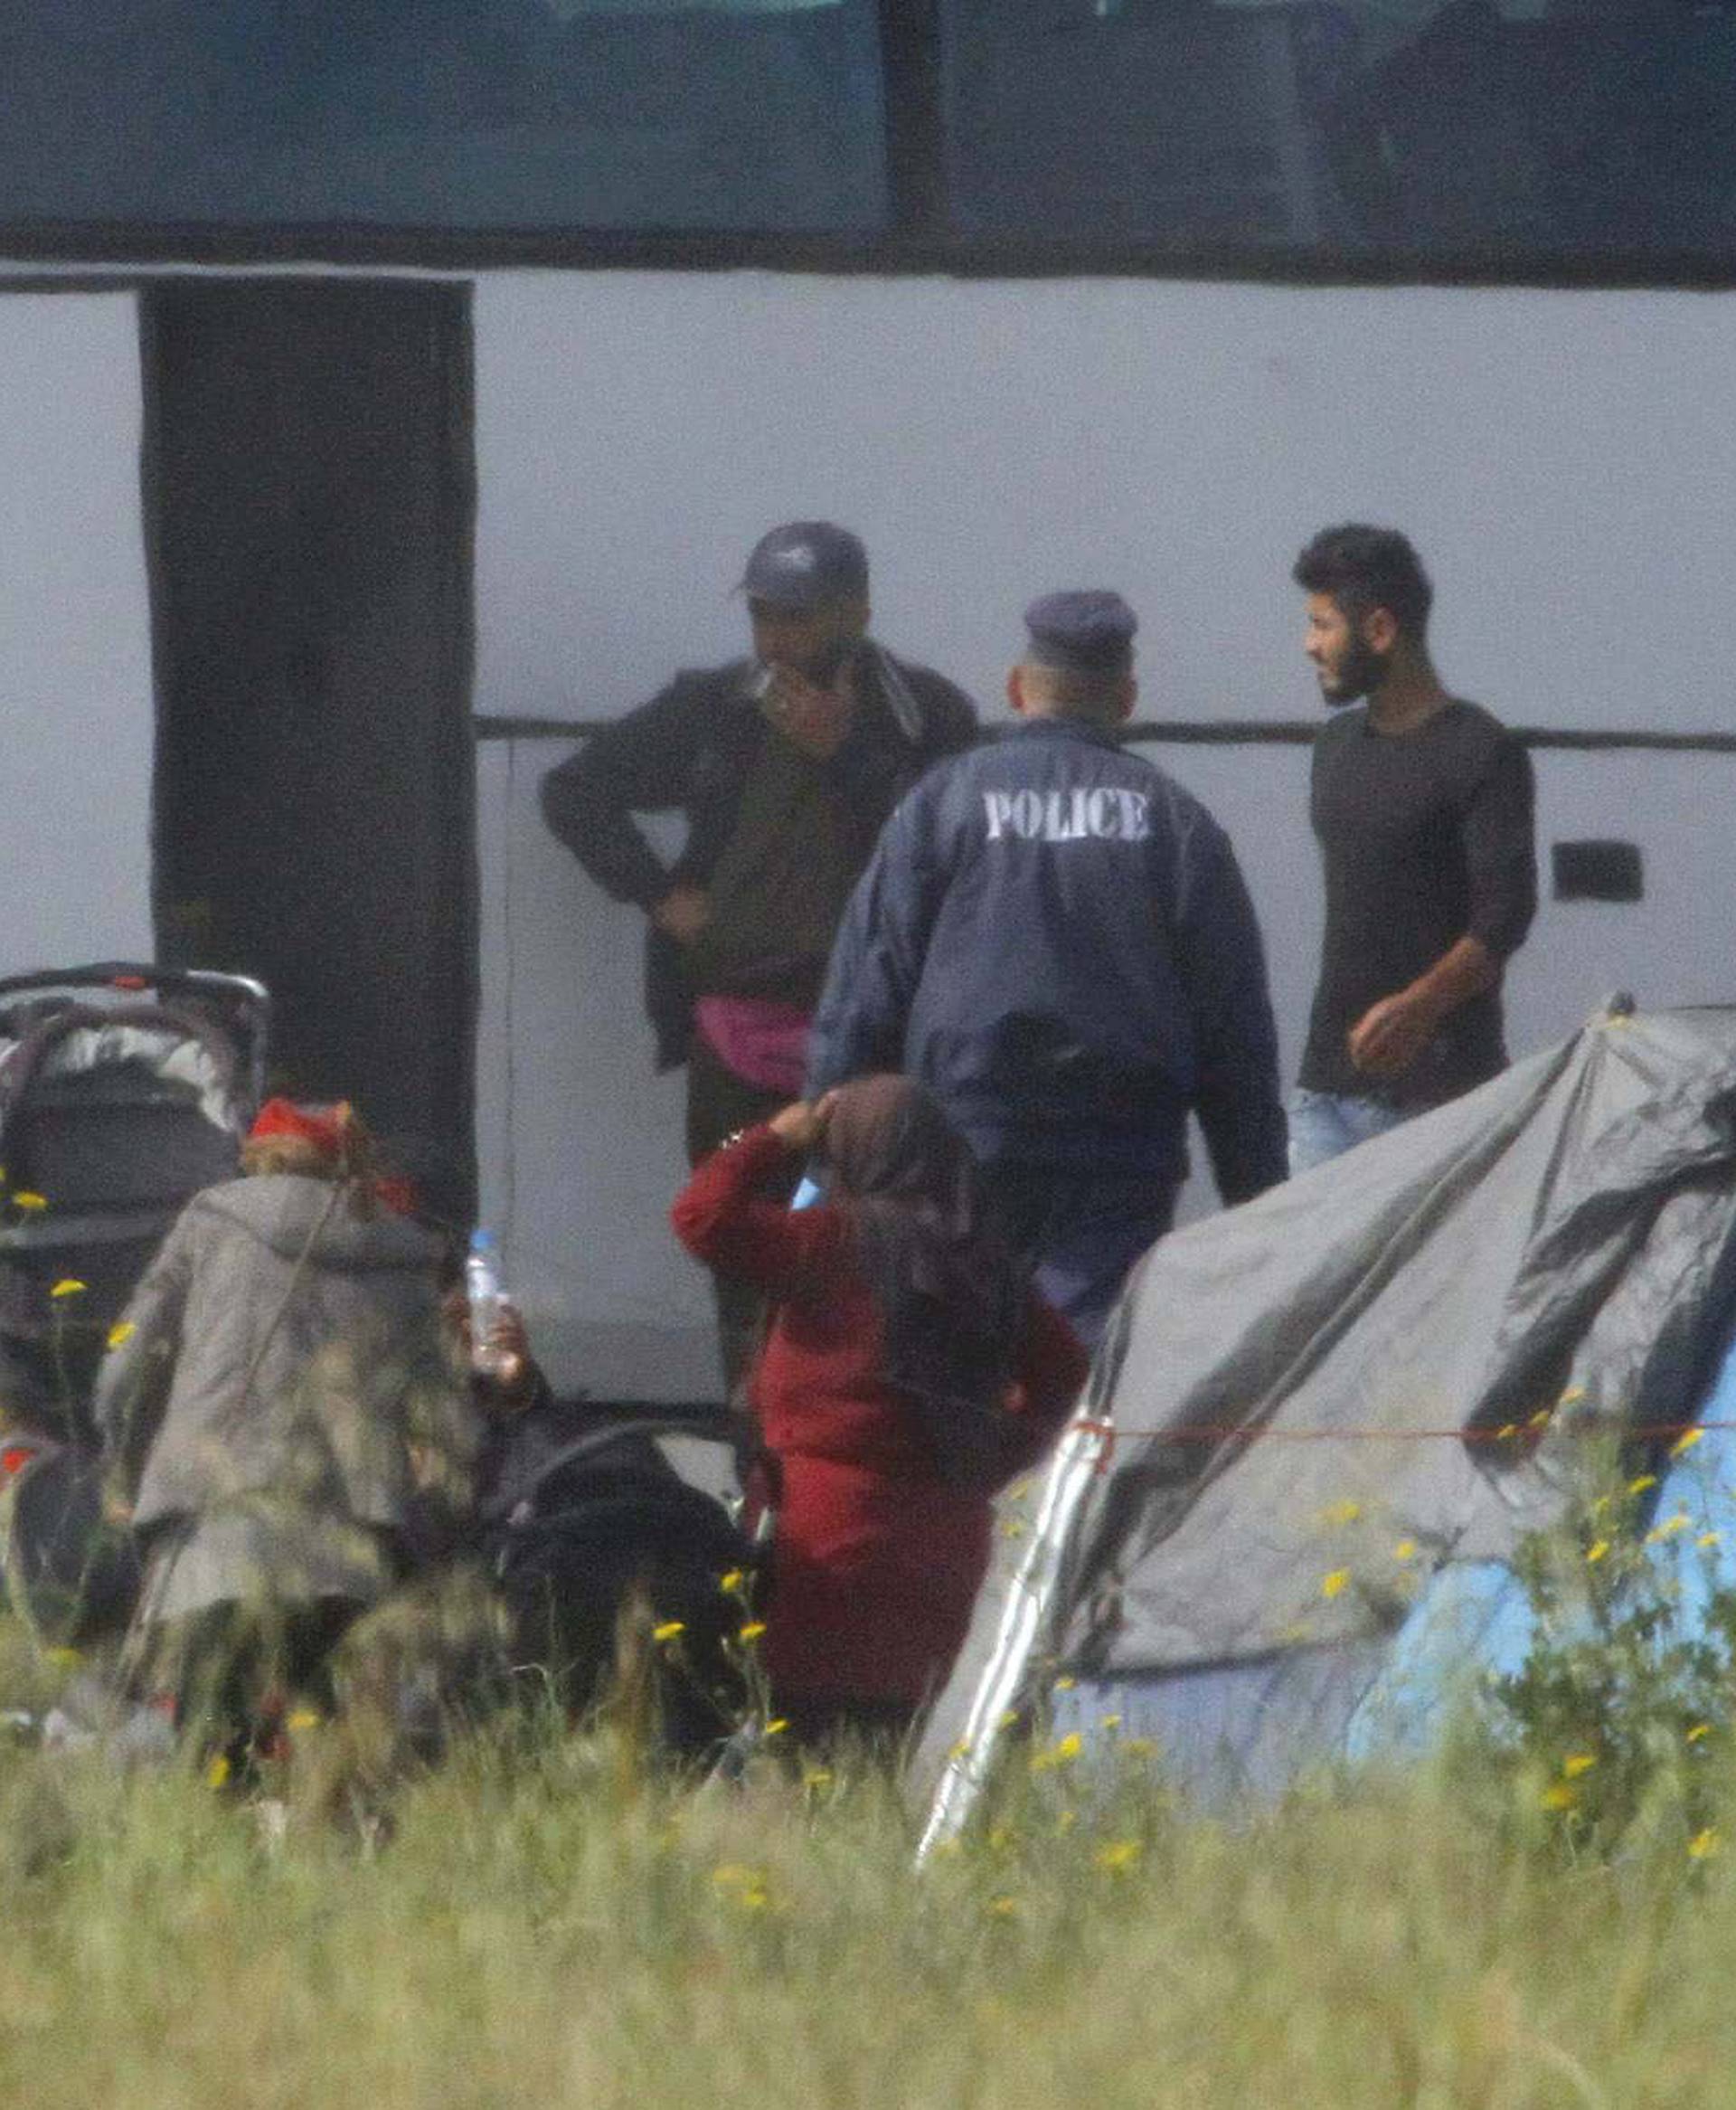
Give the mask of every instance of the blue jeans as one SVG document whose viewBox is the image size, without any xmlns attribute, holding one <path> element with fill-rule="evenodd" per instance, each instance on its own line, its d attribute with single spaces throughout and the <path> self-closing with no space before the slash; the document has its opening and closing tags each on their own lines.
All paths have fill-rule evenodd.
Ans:
<svg viewBox="0 0 1736 2110">
<path fill-rule="evenodd" d="M 1401 1108 L 1375 1099 L 1321 1093 L 1297 1086 L 1288 1101 L 1288 1168 L 1292 1178 L 1406 1121 L 1418 1110 Z"/>
</svg>

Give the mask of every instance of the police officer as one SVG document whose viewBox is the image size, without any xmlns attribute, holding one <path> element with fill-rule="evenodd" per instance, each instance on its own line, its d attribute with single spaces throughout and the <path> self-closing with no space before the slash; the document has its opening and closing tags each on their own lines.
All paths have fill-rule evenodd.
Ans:
<svg viewBox="0 0 1736 2110">
<path fill-rule="evenodd" d="M 1278 1088 L 1276 1040 L 1259 931 L 1228 837 L 1196 800 L 1117 737 L 1134 704 L 1134 611 L 1113 591 L 1047 594 L 1025 611 L 1030 645 L 1008 677 L 1007 698 L 1023 723 L 995 743 L 935 767 L 894 810 L 845 913 L 814 1027 L 807 1083 L 810 1095 L 861 1073 L 902 1069 L 923 1083 L 972 1145 L 1043 1291 L 1089 1341 L 1097 1338 L 1131 1264 L 1169 1226 L 1185 1168 L 1185 1121 L 1196 1112 L 1225 1203 L 1248 1199 L 1285 1177 L 1285 1124 Z"/>
</svg>

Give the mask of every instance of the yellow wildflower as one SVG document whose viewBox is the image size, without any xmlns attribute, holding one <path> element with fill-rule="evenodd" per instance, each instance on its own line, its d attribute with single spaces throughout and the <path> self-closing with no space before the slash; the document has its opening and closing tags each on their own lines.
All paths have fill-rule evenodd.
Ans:
<svg viewBox="0 0 1736 2110">
<path fill-rule="evenodd" d="M 1053 1689 L 1057 1691 L 1070 1691 L 1075 1689 L 1077 1681 L 1072 1676 L 1061 1676 L 1054 1680 Z"/>
<path fill-rule="evenodd" d="M 1082 1747 L 1082 1737 L 1080 1732 L 1070 1732 L 1047 1750 L 1035 1754 L 1030 1761 L 1030 1770 L 1033 1773 L 1044 1772 L 1071 1762 L 1078 1757 Z"/>
<path fill-rule="evenodd" d="M 1027 1527 L 1021 1519 L 1009 1519 L 1001 1525 L 1001 1536 L 1009 1540 L 1014 1540 L 1021 1538 L 1026 1534 Z"/>
<path fill-rule="evenodd" d="M 754 1911 L 769 1909 L 771 1902 L 767 1876 L 762 1869 L 738 1864 L 724 1864 L 714 1869 L 712 1879 L 714 1888 L 741 1909 Z"/>
<path fill-rule="evenodd" d="M 230 1762 L 226 1755 L 219 1754 L 209 1763 L 204 1778 L 207 1785 L 213 1790 L 220 1790 L 228 1783 L 231 1770 Z"/>
<path fill-rule="evenodd" d="M 1346 1499 L 1331 1505 L 1320 1513 L 1320 1521 L 1325 1525 L 1337 1527 L 1347 1525 L 1356 1520 L 1362 1515 L 1362 1505 L 1355 1500 Z"/>
<path fill-rule="evenodd" d="M 1698 1548 L 1704 1549 L 1714 1547 L 1721 1543 L 1721 1534 L 1716 1530 L 1708 1530 L 1698 1537 L 1695 1542 Z"/>
<path fill-rule="evenodd" d="M 1542 1797 L 1542 1805 L 1545 1810 L 1562 1811 L 1574 1807 L 1578 1801 L 1578 1791 L 1566 1784 L 1557 1783 L 1546 1789 Z"/>
<path fill-rule="evenodd" d="M 1530 1416 L 1525 1425 L 1530 1429 L 1538 1429 L 1545 1425 L 1551 1419 L 1554 1409 L 1546 1405 Z"/>
<path fill-rule="evenodd" d="M 1657 1477 L 1648 1472 L 1635 1478 L 1628 1485 L 1628 1491 L 1629 1495 L 1637 1496 L 1657 1485 Z"/>
<path fill-rule="evenodd" d="M 56 1282 L 51 1289 L 49 1294 L 52 1299 L 61 1300 L 86 1293 L 88 1286 L 84 1282 L 76 1278 L 67 1277 Z"/>
<path fill-rule="evenodd" d="M 725 1594 L 735 1594 L 741 1589 L 744 1580 L 743 1571 L 739 1568 L 732 1568 L 720 1577 L 719 1585 L 720 1592 Z"/>
<path fill-rule="evenodd" d="M 1418 1549 L 1415 1540 L 1408 1538 L 1399 1541 L 1392 1549 L 1393 1558 L 1401 1563 L 1408 1562 L 1415 1557 Z"/>
<path fill-rule="evenodd" d="M 1607 1493 L 1597 1498 L 1590 1505 L 1590 1513 L 1595 1516 L 1601 1516 L 1607 1513 L 1611 1505 L 1612 1497 Z"/>
<path fill-rule="evenodd" d="M 1695 1835 L 1688 1843 L 1687 1851 L 1691 1858 L 1704 1859 L 1715 1853 L 1720 1850 L 1721 1842 L 1719 1832 L 1712 1827 L 1706 1827 Z"/>
<path fill-rule="evenodd" d="M 746 1623 L 739 1629 L 738 1639 L 744 1643 L 750 1643 L 760 1638 L 766 1631 L 766 1623 L 757 1620 Z"/>
<path fill-rule="evenodd" d="M 299 1708 L 289 1713 L 286 1718 L 286 1727 L 292 1731 L 306 1733 L 318 1728 L 322 1723 L 322 1717 L 315 1710 L 308 1708 Z"/>
<path fill-rule="evenodd" d="M 1703 1440 L 1704 1433 L 1703 1427 L 1694 1427 L 1684 1432 L 1671 1447 L 1669 1456 L 1675 1458 L 1682 1456 Z"/>
<path fill-rule="evenodd" d="M 788 1718 L 779 1717 L 768 1721 L 765 1726 L 764 1734 L 767 1737 L 773 1737 L 784 1734 L 788 1728 Z"/>
<path fill-rule="evenodd" d="M 106 1345 L 111 1350 L 118 1349 L 132 1338 L 137 1330 L 136 1324 L 122 1320 L 110 1328 L 106 1338 Z"/>
<path fill-rule="evenodd" d="M 1101 1717 L 1100 1727 L 1106 1731 L 1112 1732 L 1121 1727 L 1122 1716 L 1118 1713 L 1109 1713 Z"/>
<path fill-rule="evenodd" d="M 685 1630 L 684 1622 L 675 1620 L 660 1623 L 653 1629 L 652 1638 L 655 1643 L 665 1644 L 679 1637 Z"/>
<path fill-rule="evenodd" d="M 1350 1571 L 1346 1568 L 1340 1568 L 1329 1572 L 1323 1577 L 1320 1587 L 1322 1595 L 1328 1600 L 1335 1599 L 1346 1587 L 1350 1580 Z"/>
<path fill-rule="evenodd" d="M 1107 1843 L 1095 1852 L 1092 1862 L 1097 1869 L 1107 1873 L 1121 1873 L 1132 1867 L 1139 1858 L 1142 1849 L 1138 1840 L 1127 1840 Z"/>
<path fill-rule="evenodd" d="M 834 1779 L 833 1770 L 821 1765 L 807 1769 L 802 1775 L 803 1784 L 811 1789 L 818 1789 L 831 1784 Z"/>
<path fill-rule="evenodd" d="M 1578 1777 L 1596 1765 L 1598 1760 L 1594 1755 L 1586 1753 L 1571 1754 L 1564 1759 L 1561 1770 L 1564 1777 L 1571 1780 Z"/>
<path fill-rule="evenodd" d="M 1691 1520 L 1686 1513 L 1679 1511 L 1646 1535 L 1646 1543 L 1654 1544 L 1661 1542 L 1687 1528 Z"/>
<path fill-rule="evenodd" d="M 1017 1916 L 1021 1908 L 1018 1899 L 1014 1897 L 1003 1895 L 990 1900 L 987 1908 L 991 1915 L 1001 1917 L 1010 1917 Z"/>
<path fill-rule="evenodd" d="M 1582 1386 L 1573 1386 L 1565 1390 L 1560 1396 L 1557 1405 L 1565 1406 L 1575 1404 L 1586 1397 L 1586 1387 Z"/>
<path fill-rule="evenodd" d="M 46 1198 L 39 1193 L 29 1190 L 20 1190 L 12 1195 L 11 1199 L 15 1207 L 29 1213 L 44 1211 L 49 1206 Z"/>
<path fill-rule="evenodd" d="M 946 1753 L 947 1763 L 958 1763 L 969 1755 L 973 1748 L 971 1739 L 962 1738 L 953 1744 Z"/>
<path fill-rule="evenodd" d="M 1516 1424 L 1510 1423 L 1500 1425 L 1496 1433 L 1496 1441 L 1505 1441 L 1513 1438 L 1517 1433 Z"/>
<path fill-rule="evenodd" d="M 1014 1708 L 1008 1708 L 998 1717 L 997 1727 L 1004 1729 L 1015 1726 L 1019 1719 L 1019 1711 Z"/>
<path fill-rule="evenodd" d="M 1588 1565 L 1595 1565 L 1606 1556 L 1609 1549 L 1609 1540 L 1600 1538 L 1593 1543 L 1586 1551 L 1585 1558 Z"/>
<path fill-rule="evenodd" d="M 1691 1745 L 1704 1739 L 1711 1734 L 1711 1725 L 1703 1721 L 1689 1728 L 1685 1735 L 1685 1741 Z"/>
</svg>

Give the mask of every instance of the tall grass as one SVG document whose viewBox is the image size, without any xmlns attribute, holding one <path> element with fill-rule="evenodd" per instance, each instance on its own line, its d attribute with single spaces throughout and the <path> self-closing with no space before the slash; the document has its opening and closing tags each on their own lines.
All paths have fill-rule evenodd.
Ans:
<svg viewBox="0 0 1736 2110">
<path fill-rule="evenodd" d="M 1736 1953 L 1736 1895 L 1722 1859 L 1662 1838 L 1613 1862 L 1575 1866 L 1501 1801 L 1514 1787 L 1448 1770 L 1320 1785 L 1235 1827 L 1184 1816 L 1140 1782 L 1089 1802 L 1050 1773 L 1010 1801 L 985 1837 L 911 1873 L 912 1818 L 882 1781 L 842 1765 L 705 1793 L 652 1784 L 608 1734 L 572 1737 L 550 1722 L 482 1734 L 391 1795 L 388 1825 L 335 1819 L 325 1729 L 307 1732 L 286 1780 L 282 1832 L 185 1767 L 123 1772 L 96 1754 L 0 1751 L 0 2100 L 35 2105 L 1706 2105 L 1736 2101 L 1736 2013 L 1725 1960 Z"/>
</svg>

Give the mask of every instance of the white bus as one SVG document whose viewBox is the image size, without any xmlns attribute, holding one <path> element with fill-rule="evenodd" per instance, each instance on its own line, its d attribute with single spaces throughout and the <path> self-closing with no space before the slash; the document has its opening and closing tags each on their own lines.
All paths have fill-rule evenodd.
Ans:
<svg viewBox="0 0 1736 2110">
<path fill-rule="evenodd" d="M 838 518 L 869 543 L 878 634 L 966 685 L 992 721 L 1024 601 L 1053 586 L 1113 584 L 1140 610 L 1140 734 L 1231 829 L 1264 922 L 1288 1064 L 1297 1057 L 1319 930 L 1304 741 L 1317 711 L 1288 568 L 1316 527 L 1355 516 L 1403 525 L 1436 577 L 1436 653 L 1448 683 L 1534 735 L 1546 901 L 1509 982 L 1514 1048 L 1560 1036 L 1616 986 L 1655 1006 L 1731 996 L 1731 866 L 1722 841 L 1736 783 L 1730 382 L 1736 339 L 1736 8 L 1604 0 L 161 0 L 133 9 L 5 0 L 0 132 L 0 663 L 8 875 L 0 971 L 137 952 L 258 972 L 278 993 L 283 1080 L 474 1150 L 481 1200 L 561 1380 L 673 1398 L 714 1386 L 708 1294 L 665 1231 L 681 1167 L 679 1083 L 655 1076 L 639 996 L 639 919 L 601 898 L 541 827 L 536 781 L 586 729 L 743 644 L 731 584 L 757 535 L 790 516 Z"/>
</svg>

